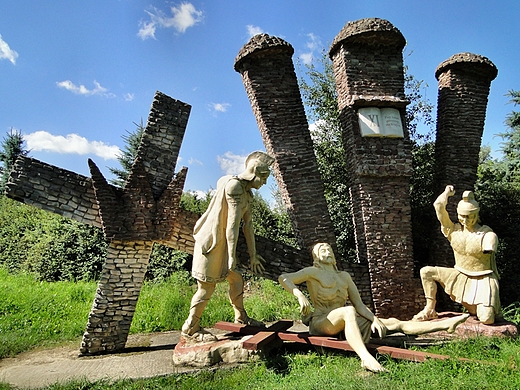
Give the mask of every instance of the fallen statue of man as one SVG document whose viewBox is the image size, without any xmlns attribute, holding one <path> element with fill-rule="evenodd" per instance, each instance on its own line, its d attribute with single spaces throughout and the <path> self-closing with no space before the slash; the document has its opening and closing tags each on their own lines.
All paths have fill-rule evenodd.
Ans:
<svg viewBox="0 0 520 390">
<path fill-rule="evenodd" d="M 378 334 L 382 338 L 388 334 L 400 332 L 409 335 L 416 335 L 438 331 L 444 331 L 453 332 L 458 325 L 462 323 L 468 318 L 470 314 L 465 314 L 441 320 L 420 322 L 410 321 L 401 321 L 395 318 L 385 319 L 377 318 L 363 303 L 357 288 L 349 274 L 344 271 L 339 271 L 336 265 L 336 260 L 330 245 L 325 243 L 320 243 L 315 245 L 312 252 L 314 261 L 314 265 L 293 273 L 282 274 L 279 278 L 280 284 L 289 292 L 298 298 L 304 323 L 308 325 L 310 334 L 320 336 L 338 336 L 343 332 L 346 340 L 351 346 L 361 359 L 361 365 L 366 369 L 374 372 L 385 371 L 378 361 L 370 354 L 365 345 L 369 340 L 373 332 Z M 314 311 L 312 313 L 310 302 L 296 285 L 306 283 Z"/>
</svg>

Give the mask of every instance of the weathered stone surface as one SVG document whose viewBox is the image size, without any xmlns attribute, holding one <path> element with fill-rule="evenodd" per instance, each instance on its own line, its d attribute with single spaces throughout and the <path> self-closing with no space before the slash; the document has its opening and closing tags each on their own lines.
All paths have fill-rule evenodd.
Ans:
<svg viewBox="0 0 520 390">
<path fill-rule="evenodd" d="M 174 364 L 179 365 L 186 365 L 196 367 L 205 367 L 221 363 L 231 364 L 238 363 L 243 363 L 251 361 L 259 356 L 259 352 L 246 349 L 242 346 L 243 342 L 253 336 L 245 336 L 238 339 L 233 339 L 225 337 L 217 342 L 193 345 L 187 345 L 185 341 L 182 337 L 174 350 L 173 359 Z"/>
<path fill-rule="evenodd" d="M 323 184 L 319 172 L 307 121 L 291 56 L 294 51 L 291 45 L 280 38 L 262 34 L 253 37 L 240 51 L 235 62 L 235 70 L 240 73 L 254 113 L 267 153 L 276 158 L 273 169 L 282 198 L 290 216 L 300 245 L 309 251 L 308 259 L 310 264 L 310 250 L 317 242 L 328 242 L 335 247 L 336 239 L 323 192 Z"/>
<path fill-rule="evenodd" d="M 404 138 L 362 137 L 360 132 L 357 111 L 361 107 L 389 107 L 399 110 L 403 125 L 407 101 L 405 101 L 402 50 L 405 42 L 401 33 L 387 21 L 379 19 L 365 19 L 348 23 L 336 38 L 329 53 L 333 62 L 347 168 L 351 177 L 350 190 L 353 211 L 358 257 L 361 264 L 368 264 L 373 306 L 377 315 L 384 317 L 411 317 L 419 307 L 422 288 L 414 273 L 409 190 L 409 181 L 412 171 L 411 147 L 407 128 L 404 128 Z"/>
<path fill-rule="evenodd" d="M 80 222 L 98 227 L 102 227 L 99 211 L 91 179 L 87 177 L 64 169 L 58 168 L 32 158 L 20 156 L 16 161 L 6 186 L 6 196 L 26 204 L 30 204 L 51 212 L 72 218 Z"/>
<path fill-rule="evenodd" d="M 470 53 L 460 53 L 454 55 L 439 65 L 436 70 L 435 75 L 438 81 L 437 124 L 437 130 L 435 150 L 435 180 L 437 192 L 441 193 L 446 185 L 453 185 L 458 193 L 468 190 L 473 190 L 475 184 L 488 98 L 491 81 L 496 77 L 498 72 L 496 66 L 486 57 Z M 429 265 L 447 266 L 451 267 L 454 263 L 453 252 L 448 242 L 438 229 L 432 229 Z M 452 220 L 457 220 L 456 207 L 456 202 L 452 202 L 448 205 L 447 210 Z M 431 225 L 436 227 L 437 221 L 430 221 Z"/>
<path fill-rule="evenodd" d="M 455 334 L 460 336 L 467 337 L 483 336 L 488 337 L 518 337 L 519 333 L 519 330 L 517 325 L 511 322 L 500 319 L 496 320 L 494 324 L 488 325 L 482 323 L 474 316 L 470 316 L 466 321 L 466 322 L 458 326 L 455 331 Z"/>
</svg>

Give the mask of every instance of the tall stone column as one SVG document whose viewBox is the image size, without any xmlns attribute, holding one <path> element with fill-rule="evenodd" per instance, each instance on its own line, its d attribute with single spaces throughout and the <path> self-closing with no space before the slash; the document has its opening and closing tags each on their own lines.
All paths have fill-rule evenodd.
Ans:
<svg viewBox="0 0 520 390">
<path fill-rule="evenodd" d="M 240 51 L 235 61 L 235 70 L 240 73 L 261 133 L 267 152 L 276 158 L 273 169 L 282 197 L 290 216 L 300 245 L 304 248 L 311 249 L 314 244 L 320 242 L 328 242 L 335 247 L 336 239 L 326 204 L 322 183 L 315 156 L 292 59 L 293 49 L 291 45 L 282 39 L 264 34 L 260 34 L 253 37 Z"/>
<path fill-rule="evenodd" d="M 439 65 L 435 73 L 438 83 L 437 131 L 435 154 L 436 158 L 436 179 L 437 195 L 441 193 L 448 184 L 454 185 L 456 190 L 455 200 L 452 198 L 447 208 L 452 220 L 457 221 L 456 206 L 464 190 L 473 190 L 475 182 L 482 136 L 484 128 L 487 104 L 491 81 L 497 76 L 498 71 L 495 65 L 485 57 L 470 53 L 460 53 L 454 55 Z M 433 234 L 430 261 L 431 265 L 453 266 L 454 262 L 453 252 L 447 241 L 436 225 Z"/>
<path fill-rule="evenodd" d="M 386 316 L 410 317 L 417 312 L 421 302 L 419 280 L 414 277 L 409 179 L 412 171 L 411 147 L 404 117 L 407 101 L 405 101 L 402 50 L 405 44 L 405 39 L 399 30 L 386 20 L 374 18 L 347 23 L 334 40 L 329 53 L 333 63 L 347 165 L 351 178 L 351 196 L 358 254 L 360 262 L 368 262 L 374 308 L 377 315 Z"/>
</svg>

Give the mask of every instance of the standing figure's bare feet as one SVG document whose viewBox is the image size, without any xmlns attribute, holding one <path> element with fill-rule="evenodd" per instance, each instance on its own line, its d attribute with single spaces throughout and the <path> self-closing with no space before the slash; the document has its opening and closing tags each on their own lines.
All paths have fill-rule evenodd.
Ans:
<svg viewBox="0 0 520 390">
<path fill-rule="evenodd" d="M 185 339 L 186 344 L 190 345 L 194 344 L 205 343 L 215 342 L 219 340 L 216 336 L 202 328 L 200 328 L 197 331 L 190 335 L 190 334 L 183 332 L 181 332 L 181 337 Z"/>
<path fill-rule="evenodd" d="M 427 321 L 429 320 L 438 318 L 438 316 L 437 312 L 433 309 L 428 309 L 424 308 L 424 309 L 414 316 L 413 315 L 412 321 Z"/>
</svg>

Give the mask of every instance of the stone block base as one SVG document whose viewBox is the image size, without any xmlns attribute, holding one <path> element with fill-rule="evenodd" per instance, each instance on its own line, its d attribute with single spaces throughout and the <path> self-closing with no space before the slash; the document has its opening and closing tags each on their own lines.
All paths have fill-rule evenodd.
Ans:
<svg viewBox="0 0 520 390">
<path fill-rule="evenodd" d="M 244 363 L 256 358 L 259 356 L 259 351 L 254 351 L 243 348 L 243 343 L 253 336 L 246 336 L 239 338 L 232 338 L 228 336 L 220 336 L 218 341 L 200 344 L 192 344 L 186 343 L 185 339 L 181 337 L 180 341 L 174 349 L 173 358 L 174 365 L 182 365 L 196 367 L 205 367 L 221 363 L 226 364 Z"/>
<path fill-rule="evenodd" d="M 474 316 L 470 316 L 464 323 L 459 325 L 455 330 L 455 334 L 464 337 L 474 337 L 478 336 L 493 337 L 518 337 L 519 333 L 519 330 L 517 325 L 511 322 L 501 319 L 497 320 L 494 324 L 488 325 L 482 323 Z"/>
</svg>

